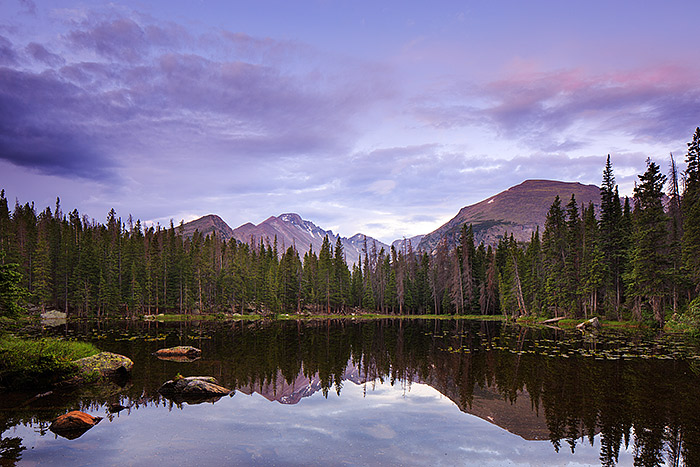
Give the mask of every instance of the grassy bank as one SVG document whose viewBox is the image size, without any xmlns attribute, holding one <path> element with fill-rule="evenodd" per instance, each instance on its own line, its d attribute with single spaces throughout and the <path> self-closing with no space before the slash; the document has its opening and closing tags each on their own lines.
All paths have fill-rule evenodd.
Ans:
<svg viewBox="0 0 700 467">
<path fill-rule="evenodd" d="M 437 315 L 433 314 L 421 315 L 398 315 L 370 313 L 359 313 L 355 314 L 280 314 L 276 315 L 276 319 L 283 320 L 312 320 L 335 319 L 400 319 L 449 320 L 457 319 L 464 320 L 493 320 L 498 321 L 503 319 L 503 315 L 455 315 L 449 314 Z"/>
<path fill-rule="evenodd" d="M 0 387 L 17 389 L 22 388 L 43 388 L 74 375 L 78 367 L 71 361 L 93 355 L 100 351 L 91 344 L 87 343 L 45 338 L 37 340 L 21 339 L 10 335 L 0 336 Z"/>
<path fill-rule="evenodd" d="M 242 315 L 238 314 L 225 314 L 221 313 L 213 314 L 206 314 L 167 314 L 145 315 L 140 318 L 146 321 L 169 322 L 188 321 L 212 321 L 235 320 L 258 320 L 263 318 L 263 315 L 253 314 Z"/>
</svg>

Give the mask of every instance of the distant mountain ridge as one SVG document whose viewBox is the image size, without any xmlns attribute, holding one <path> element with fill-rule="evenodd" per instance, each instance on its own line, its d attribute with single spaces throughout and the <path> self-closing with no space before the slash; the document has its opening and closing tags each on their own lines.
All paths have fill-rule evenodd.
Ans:
<svg viewBox="0 0 700 467">
<path fill-rule="evenodd" d="M 475 204 L 463 207 L 455 217 L 429 234 L 396 240 L 392 244 L 397 251 L 404 251 L 409 242 L 414 251 L 434 251 L 439 241 L 444 237 L 450 247 L 456 244 L 462 224 L 472 225 L 476 244 L 483 242 L 487 245 L 494 245 L 506 234 L 512 234 L 517 241 L 527 242 L 537 229 L 543 232 L 546 215 L 555 197 L 559 195 L 563 207 L 567 205 L 573 193 L 579 206 L 593 203 L 597 211 L 600 204 L 600 188 L 594 185 L 584 185 L 580 183 L 543 180 L 528 180 Z M 257 225 L 248 222 L 232 230 L 219 216 L 211 214 L 182 225 L 184 236 L 192 236 L 196 230 L 205 236 L 214 232 L 224 240 L 234 239 L 246 243 L 263 241 L 272 244 L 276 236 L 280 254 L 288 247 L 294 245 L 301 256 L 311 248 L 318 254 L 326 234 L 333 248 L 340 237 L 347 263 L 351 265 L 363 256 L 365 238 L 369 249 L 375 243 L 378 252 L 383 247 L 388 253 L 390 246 L 370 237 L 359 233 L 349 238 L 343 237 L 321 227 L 295 213 L 285 213 L 276 217 L 272 216 Z"/>
<path fill-rule="evenodd" d="M 277 239 L 278 250 L 280 254 L 290 246 L 295 246 L 300 255 L 306 254 L 311 246 L 314 252 L 319 253 L 324 239 L 327 235 L 334 249 L 338 238 L 340 238 L 347 264 L 351 265 L 357 262 L 361 256 L 366 238 L 368 249 L 375 243 L 377 250 L 383 248 L 388 252 L 389 246 L 371 237 L 359 233 L 349 238 L 342 237 L 336 234 L 331 230 L 326 231 L 295 213 L 284 213 L 277 217 L 272 216 L 257 225 L 250 223 L 244 224 L 232 230 L 218 215 L 208 215 L 190 222 L 183 224 L 183 235 L 190 237 L 198 230 L 203 236 L 216 232 L 217 236 L 225 240 L 233 238 L 243 243 L 258 242 L 262 241 L 271 244 Z"/>
<path fill-rule="evenodd" d="M 368 249 L 375 242 L 378 250 L 384 247 L 388 252 L 389 246 L 371 237 L 359 233 L 349 238 L 338 235 L 331 230 L 326 231 L 310 221 L 302 219 L 300 215 L 293 213 L 285 213 L 277 217 L 272 216 L 257 225 L 247 223 L 233 230 L 234 238 L 242 242 L 249 243 L 252 238 L 256 241 L 265 240 L 272 243 L 276 237 L 280 251 L 294 245 L 301 255 L 308 251 L 311 246 L 316 254 L 320 251 L 324 238 L 328 236 L 331 246 L 335 247 L 336 242 L 340 238 L 347 264 L 351 265 L 357 262 L 361 256 L 366 238 Z"/>
<path fill-rule="evenodd" d="M 459 240 L 459 233 L 463 224 L 472 225 L 476 244 L 483 242 L 487 245 L 494 245 L 506 234 L 512 234 L 517 241 L 528 242 L 537 228 L 543 233 L 546 215 L 556 196 L 559 196 L 563 207 L 567 205 L 573 193 L 579 206 L 593 203 L 598 211 L 600 204 L 600 188 L 594 185 L 586 185 L 576 182 L 566 182 L 543 180 L 526 180 L 520 184 L 475 204 L 462 208 L 457 215 L 445 224 L 429 234 L 424 235 L 418 245 L 418 249 L 429 252 L 434 250 L 444 236 L 451 247 Z"/>
</svg>

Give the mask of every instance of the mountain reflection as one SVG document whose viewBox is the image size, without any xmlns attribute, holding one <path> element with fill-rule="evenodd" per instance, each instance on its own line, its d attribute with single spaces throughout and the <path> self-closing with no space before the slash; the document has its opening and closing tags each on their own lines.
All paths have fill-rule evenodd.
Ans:
<svg viewBox="0 0 700 467">
<path fill-rule="evenodd" d="M 697 410 L 699 383 L 697 360 L 686 358 L 619 358 L 613 355 L 618 344 L 614 339 L 589 342 L 575 334 L 508 326 L 500 322 L 409 320 L 331 321 L 214 324 L 172 323 L 128 323 L 129 330 L 117 322 L 107 327 L 82 322 L 64 330 L 70 336 L 78 335 L 93 338 L 101 349 L 128 355 L 136 363 L 132 379 L 125 386 L 90 387 L 71 394 L 47 396 L 27 406 L 0 404 L 6 416 L 2 431 L 21 422 L 43 429 L 48 421 L 68 408 L 97 409 L 117 402 L 128 408 L 124 415 L 143 406 L 159 405 L 178 406 L 161 398 L 157 387 L 176 374 L 214 376 L 225 386 L 245 394 L 257 393 L 269 400 L 284 404 L 296 404 L 316 393 L 341 395 L 344 384 L 370 387 L 376 380 L 409 389 L 414 382 L 429 385 L 455 403 L 464 412 L 473 414 L 527 440 L 549 439 L 556 452 L 564 448 L 574 451 L 579 443 L 593 443 L 599 434 L 601 465 L 616 465 L 621 449 L 632 448 L 637 465 L 700 465 L 700 415 Z M 152 351 L 171 345 L 193 345 L 202 349 L 202 359 L 187 363 L 158 360 Z M 19 455 L 21 447 L 13 437 L 4 438 L 2 447 Z M 643 348 L 648 342 L 642 339 L 636 343 Z"/>
</svg>

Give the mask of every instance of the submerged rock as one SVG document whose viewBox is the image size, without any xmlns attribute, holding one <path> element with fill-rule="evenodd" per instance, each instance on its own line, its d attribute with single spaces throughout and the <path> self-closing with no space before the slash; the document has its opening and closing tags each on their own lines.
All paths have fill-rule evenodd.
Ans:
<svg viewBox="0 0 700 467">
<path fill-rule="evenodd" d="M 204 376 L 195 376 L 193 377 L 180 377 L 168 381 L 161 386 L 158 391 L 167 398 L 177 403 L 186 402 L 191 404 L 205 402 L 215 402 L 224 396 L 233 393 L 230 389 L 220 386 L 215 378 Z"/>
<path fill-rule="evenodd" d="M 191 362 L 201 357 L 201 350 L 191 346 L 176 346 L 176 347 L 161 349 L 153 353 L 160 359 L 172 361 L 185 362 Z"/>
<path fill-rule="evenodd" d="M 109 352 L 102 352 L 98 354 L 73 361 L 80 367 L 81 373 L 88 374 L 96 372 L 103 377 L 125 376 L 129 374 L 133 366 L 133 361 L 126 357 L 121 355 Z"/>
<path fill-rule="evenodd" d="M 81 436 L 100 421 L 103 417 L 95 417 L 80 411 L 72 411 L 60 416 L 50 425 L 49 429 L 56 434 L 70 440 L 75 439 Z"/>
</svg>

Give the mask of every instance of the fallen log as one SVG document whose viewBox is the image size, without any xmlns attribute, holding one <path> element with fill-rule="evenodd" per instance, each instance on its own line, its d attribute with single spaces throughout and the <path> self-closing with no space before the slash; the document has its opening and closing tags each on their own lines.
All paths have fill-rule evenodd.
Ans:
<svg viewBox="0 0 700 467">
<path fill-rule="evenodd" d="M 545 320 L 546 321 L 542 321 L 541 324 L 549 324 L 556 323 L 566 318 L 564 315 L 563 317 L 559 317 Z"/>
</svg>

